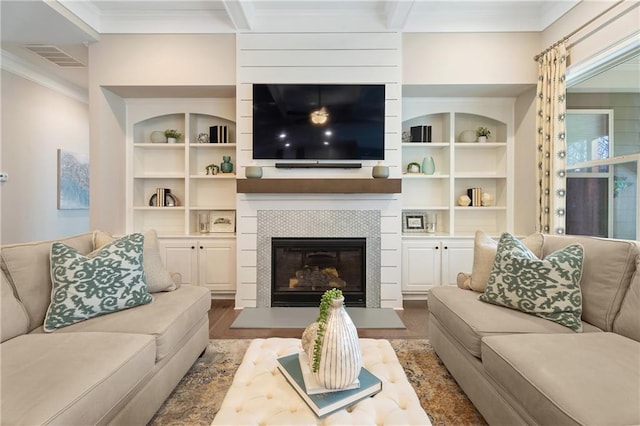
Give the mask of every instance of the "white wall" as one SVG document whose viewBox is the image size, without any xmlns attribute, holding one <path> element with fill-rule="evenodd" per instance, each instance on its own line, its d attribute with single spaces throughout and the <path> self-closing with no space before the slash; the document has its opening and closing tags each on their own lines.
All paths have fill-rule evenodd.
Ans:
<svg viewBox="0 0 640 426">
<path fill-rule="evenodd" d="M 89 231 L 89 210 L 57 210 L 57 152 L 59 148 L 79 153 L 89 154 L 89 109 L 87 104 L 14 74 L 3 69 L 1 85 L 2 124 L 0 170 L 9 174 L 9 181 L 0 184 L 1 212 L 1 232 L 0 239 L 3 244 L 49 239 Z"/>
</svg>

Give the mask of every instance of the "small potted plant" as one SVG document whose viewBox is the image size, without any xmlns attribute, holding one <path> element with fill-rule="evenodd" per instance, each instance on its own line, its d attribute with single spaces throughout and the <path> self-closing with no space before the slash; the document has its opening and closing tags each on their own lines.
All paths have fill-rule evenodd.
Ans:
<svg viewBox="0 0 640 426">
<path fill-rule="evenodd" d="M 168 143 L 177 143 L 180 138 L 182 135 L 178 130 L 172 129 L 169 129 L 165 130 L 164 134 L 167 138 Z"/>
<path fill-rule="evenodd" d="M 486 127 L 478 127 L 476 131 L 476 135 L 478 138 L 478 142 L 487 142 L 488 138 L 491 134 L 490 130 Z"/>
</svg>

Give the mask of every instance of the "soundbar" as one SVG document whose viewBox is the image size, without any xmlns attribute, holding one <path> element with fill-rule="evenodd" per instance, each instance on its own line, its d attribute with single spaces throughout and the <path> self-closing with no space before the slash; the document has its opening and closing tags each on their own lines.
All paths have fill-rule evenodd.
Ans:
<svg viewBox="0 0 640 426">
<path fill-rule="evenodd" d="M 351 169 L 362 168 L 362 163 L 275 163 L 275 167 L 278 168 L 294 169 L 303 168 L 332 168 Z"/>
</svg>

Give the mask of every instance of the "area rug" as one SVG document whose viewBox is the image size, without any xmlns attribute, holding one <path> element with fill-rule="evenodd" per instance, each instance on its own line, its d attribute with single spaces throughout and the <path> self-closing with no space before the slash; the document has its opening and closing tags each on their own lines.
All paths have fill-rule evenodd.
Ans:
<svg viewBox="0 0 640 426">
<path fill-rule="evenodd" d="M 298 328 L 303 329 L 316 320 L 318 313 L 318 307 L 273 307 L 269 308 L 244 308 L 229 328 Z M 357 328 L 398 328 L 402 329 L 406 327 L 393 308 L 373 308 L 347 307 L 346 310 Z"/>
<path fill-rule="evenodd" d="M 234 375 L 250 343 L 250 339 L 228 339 L 226 340 L 211 340 L 206 352 L 194 365 L 181 381 L 150 422 L 149 426 L 172 425 L 210 425 L 219 409 L 226 393 L 231 385 Z M 416 392 L 423 408 L 427 413 L 434 426 L 451 425 L 487 425 L 484 420 L 465 395 L 440 361 L 427 340 L 421 339 L 392 339 L 390 341 L 409 380 Z"/>
</svg>

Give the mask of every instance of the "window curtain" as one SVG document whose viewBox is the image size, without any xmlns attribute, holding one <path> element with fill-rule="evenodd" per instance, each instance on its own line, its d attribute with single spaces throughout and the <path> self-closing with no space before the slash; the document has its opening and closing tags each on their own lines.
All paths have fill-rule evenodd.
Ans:
<svg viewBox="0 0 640 426">
<path fill-rule="evenodd" d="M 563 42 L 541 55 L 538 60 L 539 71 L 536 104 L 537 116 L 536 120 L 537 134 L 536 138 L 538 151 L 537 156 L 538 165 L 537 208 L 537 231 L 549 234 L 565 234 L 566 192 L 566 79 L 565 75 L 567 58 L 565 42 Z"/>
</svg>

